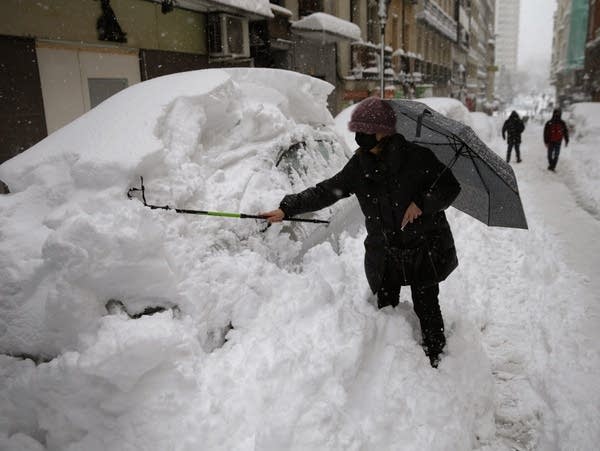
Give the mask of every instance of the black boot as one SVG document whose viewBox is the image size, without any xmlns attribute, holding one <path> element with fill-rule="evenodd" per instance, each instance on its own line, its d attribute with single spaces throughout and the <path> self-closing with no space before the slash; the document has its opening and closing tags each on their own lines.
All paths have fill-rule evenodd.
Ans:
<svg viewBox="0 0 600 451">
<path fill-rule="evenodd" d="M 423 336 L 423 346 L 425 354 L 429 357 L 431 366 L 434 368 L 437 368 L 444 348 L 446 343 L 444 333 L 442 329 L 438 331 L 424 331 Z"/>
</svg>

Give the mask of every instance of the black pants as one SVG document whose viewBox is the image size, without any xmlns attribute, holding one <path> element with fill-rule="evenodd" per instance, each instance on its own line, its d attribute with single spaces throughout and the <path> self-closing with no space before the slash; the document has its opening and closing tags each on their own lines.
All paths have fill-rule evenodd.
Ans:
<svg viewBox="0 0 600 451">
<path fill-rule="evenodd" d="M 438 299 L 439 291 L 439 285 L 436 283 L 428 286 L 411 285 L 412 298 L 413 302 L 414 310 L 420 322 L 423 341 L 423 346 L 426 354 L 431 359 L 432 365 L 445 346 L 444 325 Z M 382 284 L 377 293 L 378 305 L 379 309 L 389 306 L 395 307 L 398 305 L 401 285 L 397 267 L 393 264 L 386 264 L 386 267 Z"/>
<path fill-rule="evenodd" d="M 552 142 L 547 145 L 548 153 L 547 151 L 548 157 L 548 162 L 549 164 L 548 169 L 554 170 L 557 164 L 559 157 L 561 145 L 561 142 Z"/>
<path fill-rule="evenodd" d="M 507 149 L 507 154 L 506 161 L 510 163 L 512 147 L 513 148 L 514 147 L 516 153 L 517 161 L 518 162 L 522 161 L 521 160 L 520 151 L 520 143 L 509 143 Z"/>
</svg>

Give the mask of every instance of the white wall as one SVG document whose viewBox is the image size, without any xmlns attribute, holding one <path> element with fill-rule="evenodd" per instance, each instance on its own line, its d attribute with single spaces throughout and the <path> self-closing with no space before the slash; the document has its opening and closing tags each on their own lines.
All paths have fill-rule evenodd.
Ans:
<svg viewBox="0 0 600 451">
<path fill-rule="evenodd" d="M 68 46 L 61 44 L 39 42 L 36 48 L 48 134 L 55 131 L 90 110 L 90 100 L 88 78 L 126 78 L 129 86 L 141 81 L 137 51 L 117 48 L 104 48 Z"/>
</svg>

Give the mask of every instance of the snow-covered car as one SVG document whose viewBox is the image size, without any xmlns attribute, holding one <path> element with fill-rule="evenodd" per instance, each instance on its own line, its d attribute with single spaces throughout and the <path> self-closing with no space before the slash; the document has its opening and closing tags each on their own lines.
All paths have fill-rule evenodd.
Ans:
<svg viewBox="0 0 600 451">
<path fill-rule="evenodd" d="M 235 284 L 229 296 L 202 273 L 225 253 L 236 255 L 258 245 L 267 255 L 270 241 L 291 235 L 289 255 L 266 256 L 283 260 L 299 252 L 300 244 L 322 225 L 295 223 L 271 227 L 281 234 L 266 230 L 264 221 L 195 216 L 147 208 L 139 201 L 126 199 L 129 187 L 139 187 L 143 175 L 147 203 L 181 208 L 254 214 L 276 207 L 284 194 L 301 190 L 337 172 L 349 158 L 350 152 L 331 126 L 334 122 L 325 105 L 332 86 L 326 82 L 293 72 L 264 69 L 231 69 L 187 72 L 155 79 L 127 88 L 20 155 L 0 165 L 0 178 L 8 185 L 11 194 L 0 196 L 0 261 L 1 298 L 0 316 L 7 319 L 0 330 L 0 353 L 52 357 L 75 345 L 80 333 L 95 330 L 108 302 L 121 305 L 133 316 L 149 308 L 177 306 L 186 313 L 211 309 L 222 300 L 226 307 L 216 310 L 222 314 L 235 304 Z M 217 319 L 202 318 L 213 327 L 224 326 L 232 319 L 227 312 Z M 342 203 L 314 214 L 320 219 L 330 219 L 342 207 Z M 310 243 L 325 239 L 328 232 L 321 231 Z M 194 247 L 185 244 L 191 237 Z"/>
</svg>

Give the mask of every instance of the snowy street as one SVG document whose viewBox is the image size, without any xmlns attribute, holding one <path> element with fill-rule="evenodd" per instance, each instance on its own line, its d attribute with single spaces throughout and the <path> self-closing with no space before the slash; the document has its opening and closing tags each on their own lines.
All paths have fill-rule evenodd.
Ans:
<svg viewBox="0 0 600 451">
<path fill-rule="evenodd" d="M 289 71 L 230 69 L 181 73 L 140 83 L 117 94 L 22 154 L 0 165 L 0 177 L 12 191 L 0 198 L 0 277 L 0 449 L 14 451 L 262 450 L 593 451 L 600 440 L 599 213 L 598 104 L 581 104 L 571 112 L 578 126 L 568 147 L 562 150 L 556 173 L 548 171 L 541 125 L 530 123 L 523 134 L 522 163 L 513 163 L 529 230 L 489 227 L 452 207 L 446 211 L 458 252 L 459 266 L 439 287 L 447 344 L 437 370 L 423 352 L 419 322 L 413 310 L 409 288 L 402 288 L 399 307 L 377 310 L 363 271 L 365 220 L 349 198 L 315 213 L 314 218 L 333 220 L 330 226 L 275 224 L 267 230 L 263 221 L 188 215 L 146 208 L 139 199 L 127 199 L 127 192 L 143 174 L 149 204 L 253 213 L 276 207 L 285 193 L 298 192 L 338 172 L 356 147 L 347 127 L 351 106 L 334 119 L 325 107 L 331 84 Z M 456 99 L 423 98 L 428 107 L 468 125 L 502 158 L 506 154 L 500 131 L 503 118 L 470 112 Z"/>
<path fill-rule="evenodd" d="M 526 237 L 514 237 L 523 241 L 522 252 L 497 251 L 507 245 L 500 236 L 490 249 L 493 258 L 486 262 L 490 268 L 488 276 L 495 279 L 487 313 L 490 323 L 482 325 L 485 346 L 492 363 L 498 395 L 496 418 L 497 432 L 517 449 L 593 449 L 599 436 L 599 397 L 591 382 L 599 377 L 598 350 L 600 311 L 600 257 L 598 243 L 600 236 L 599 217 L 588 212 L 567 185 L 572 175 L 571 158 L 580 148 L 576 142 L 564 149 L 556 174 L 547 170 L 546 150 L 541 138 L 543 129 L 538 125 L 530 125 L 525 133 L 522 147 L 522 163 L 516 165 L 514 152 L 512 164 L 518 177 L 530 228 Z M 494 144 L 499 154 L 505 156 L 505 144 L 498 138 Z M 586 435 L 590 441 L 579 442 Z M 543 436 L 542 430 L 546 430 L 549 435 Z"/>
</svg>

